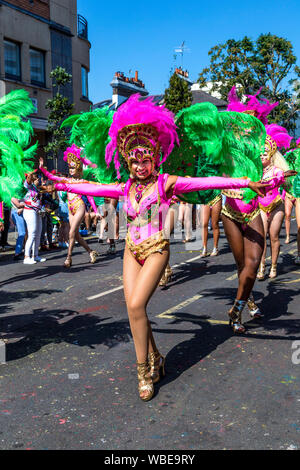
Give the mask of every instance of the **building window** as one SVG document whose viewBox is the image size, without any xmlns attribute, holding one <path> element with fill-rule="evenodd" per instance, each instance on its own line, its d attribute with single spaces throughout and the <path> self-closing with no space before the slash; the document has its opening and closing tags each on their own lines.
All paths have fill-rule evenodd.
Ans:
<svg viewBox="0 0 300 470">
<path fill-rule="evenodd" d="M 79 37 L 83 39 L 88 39 L 88 25 L 87 21 L 83 16 L 78 14 L 78 27 L 77 25 L 78 37 Z"/>
<path fill-rule="evenodd" d="M 33 84 L 41 86 L 45 86 L 45 56 L 44 52 L 31 48 L 30 51 L 30 63 L 31 83 Z"/>
<path fill-rule="evenodd" d="M 8 40 L 4 40 L 4 44 L 5 66 L 5 77 L 11 79 L 21 80 L 21 73 L 20 46 L 19 44 Z"/>
<path fill-rule="evenodd" d="M 82 83 L 82 97 L 87 98 L 88 98 L 88 70 L 84 67 L 82 65 L 81 69 Z"/>
</svg>

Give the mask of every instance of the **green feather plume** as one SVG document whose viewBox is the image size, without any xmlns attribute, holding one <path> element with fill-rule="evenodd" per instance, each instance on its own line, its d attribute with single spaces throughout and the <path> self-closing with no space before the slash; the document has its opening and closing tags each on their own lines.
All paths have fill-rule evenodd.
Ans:
<svg viewBox="0 0 300 470">
<path fill-rule="evenodd" d="M 230 112 L 218 112 L 217 108 L 211 103 L 200 103 L 181 110 L 176 116 L 176 121 L 180 143 L 180 147 L 175 147 L 170 156 L 163 166 L 165 172 L 182 176 L 198 177 L 227 175 L 233 177 L 249 176 L 252 180 L 259 180 L 262 176 L 262 166 L 260 157 L 264 144 L 266 135 L 264 126 L 261 122 L 252 116 L 246 114 Z M 221 191 L 212 190 L 186 194 L 179 197 L 187 202 L 206 204 L 216 196 Z M 243 191 L 245 202 L 250 200 L 257 195 L 247 189 Z"/>
<path fill-rule="evenodd" d="M 0 115 L 16 115 L 21 117 L 25 117 L 34 112 L 35 111 L 35 107 L 32 102 L 27 91 L 21 89 L 19 90 L 15 90 L 0 98 Z"/>
<path fill-rule="evenodd" d="M 110 140 L 108 132 L 112 122 L 114 112 L 106 106 L 92 111 L 71 116 L 62 123 L 61 127 L 71 127 L 69 142 L 83 148 L 84 156 L 92 162 L 97 165 L 96 169 L 89 168 L 84 171 L 84 178 L 95 180 L 102 183 L 109 183 L 117 181 L 116 171 L 112 163 L 108 169 L 105 160 L 105 149 Z"/>
<path fill-rule="evenodd" d="M 289 178 L 285 181 L 284 185 L 284 189 L 288 192 L 295 197 L 300 197 L 300 175 L 299 177 L 300 171 L 300 148 L 295 148 L 285 153 L 284 156 L 285 159 L 288 164 L 290 170 L 298 171 L 298 175 Z"/>
</svg>

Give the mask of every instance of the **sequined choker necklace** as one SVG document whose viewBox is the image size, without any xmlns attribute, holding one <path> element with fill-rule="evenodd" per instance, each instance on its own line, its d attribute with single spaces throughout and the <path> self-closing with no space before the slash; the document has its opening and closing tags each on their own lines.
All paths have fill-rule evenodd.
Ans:
<svg viewBox="0 0 300 470">
<path fill-rule="evenodd" d="M 155 177 L 151 177 L 147 182 L 140 182 L 136 181 L 135 194 L 135 199 L 137 203 L 139 203 L 143 195 L 146 191 L 149 186 L 150 186 L 157 181 Z"/>
</svg>

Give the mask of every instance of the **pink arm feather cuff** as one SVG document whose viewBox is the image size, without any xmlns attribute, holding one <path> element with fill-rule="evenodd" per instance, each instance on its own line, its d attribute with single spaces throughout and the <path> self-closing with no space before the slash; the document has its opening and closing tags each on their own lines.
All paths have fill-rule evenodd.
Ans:
<svg viewBox="0 0 300 470">
<path fill-rule="evenodd" d="M 41 172 L 50 180 L 56 181 L 60 182 L 59 181 L 65 180 L 65 177 L 61 177 L 54 175 L 47 170 L 46 168 L 42 167 L 40 167 Z"/>
<path fill-rule="evenodd" d="M 65 191 L 69 192 L 88 196 L 101 197 L 105 197 L 114 198 L 118 199 L 119 197 L 124 195 L 123 189 L 121 184 L 114 185 L 112 184 L 107 184 L 85 183 L 65 183 L 61 182 L 55 184 L 55 188 L 60 191 Z"/>
<path fill-rule="evenodd" d="M 250 180 L 246 178 L 228 178 L 212 176 L 213 177 L 196 177 L 188 178 L 179 176 L 175 184 L 174 191 L 174 196 L 181 194 L 195 191 L 213 189 L 235 189 L 244 188 L 248 187 Z"/>
</svg>

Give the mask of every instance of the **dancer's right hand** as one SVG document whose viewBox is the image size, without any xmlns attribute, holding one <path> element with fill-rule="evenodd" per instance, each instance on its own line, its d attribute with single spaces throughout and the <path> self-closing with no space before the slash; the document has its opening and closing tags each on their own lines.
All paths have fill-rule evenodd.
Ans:
<svg viewBox="0 0 300 470">
<path fill-rule="evenodd" d="M 43 157 L 40 157 L 39 160 L 39 168 L 43 167 L 44 165 L 44 161 Z"/>
<path fill-rule="evenodd" d="M 298 174 L 297 171 L 293 170 L 289 170 L 284 172 L 284 176 L 285 178 L 293 176 L 296 176 Z"/>
</svg>

